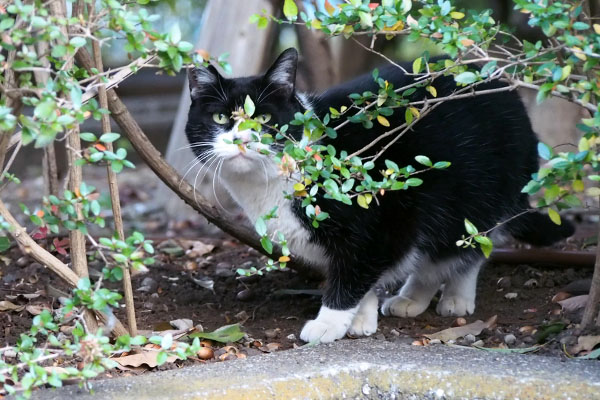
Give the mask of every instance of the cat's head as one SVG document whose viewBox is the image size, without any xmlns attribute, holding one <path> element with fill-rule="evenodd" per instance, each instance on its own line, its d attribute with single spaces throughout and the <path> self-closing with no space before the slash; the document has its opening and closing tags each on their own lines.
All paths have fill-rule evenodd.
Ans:
<svg viewBox="0 0 600 400">
<path fill-rule="evenodd" d="M 228 79 L 221 76 L 214 66 L 190 69 L 188 75 L 192 102 L 189 112 L 186 133 L 191 146 L 198 159 L 205 163 L 221 160 L 223 169 L 241 174 L 260 168 L 264 160 L 269 158 L 258 151 L 275 152 L 271 146 L 255 141 L 250 130 L 238 130 L 241 121 L 235 117 L 243 108 L 248 95 L 256 107 L 254 115 L 263 125 L 263 132 L 270 132 L 268 126 L 282 126 L 292 120 L 295 112 L 305 111 L 295 91 L 295 83 L 298 55 L 296 50 L 292 48 L 284 51 L 264 75 L 242 78 Z"/>
</svg>

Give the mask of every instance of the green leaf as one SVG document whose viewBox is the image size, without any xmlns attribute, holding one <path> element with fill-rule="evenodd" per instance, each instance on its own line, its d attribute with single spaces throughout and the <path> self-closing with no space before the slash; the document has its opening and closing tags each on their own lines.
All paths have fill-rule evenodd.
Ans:
<svg viewBox="0 0 600 400">
<path fill-rule="evenodd" d="M 357 198 L 357 202 L 360 207 L 367 209 L 369 208 L 369 205 L 366 196 L 362 195 L 364 194 L 359 194 Z"/>
<path fill-rule="evenodd" d="M 267 227 L 265 222 L 263 218 L 261 217 L 259 217 L 256 222 L 255 225 L 255 229 L 256 231 L 261 237 L 266 235 L 267 233 Z"/>
<path fill-rule="evenodd" d="M 10 28 L 14 25 L 15 21 L 13 18 L 4 18 L 0 23 L 0 31 L 4 31 L 9 29 Z"/>
<path fill-rule="evenodd" d="M 573 29 L 578 30 L 585 30 L 590 28 L 590 25 L 586 23 L 580 21 L 576 21 L 578 22 L 573 23 Z"/>
<path fill-rule="evenodd" d="M 407 124 L 408 124 L 412 123 L 414 116 L 412 112 L 411 112 L 409 108 L 406 108 L 405 113 L 405 120 Z"/>
<path fill-rule="evenodd" d="M 81 140 L 89 142 L 96 142 L 97 140 L 97 136 L 90 132 L 81 132 L 80 135 Z"/>
<path fill-rule="evenodd" d="M 160 351 L 157 355 L 156 361 L 158 365 L 162 365 L 163 364 L 167 361 L 168 355 L 166 351 Z"/>
<path fill-rule="evenodd" d="M 272 254 L 273 250 L 273 245 L 271 241 L 267 236 L 263 236 L 260 241 L 263 248 L 268 254 Z"/>
<path fill-rule="evenodd" d="M 104 143 L 111 143 L 115 141 L 120 138 L 121 135 L 117 133 L 104 133 L 98 140 Z"/>
<path fill-rule="evenodd" d="M 455 76 L 455 81 L 462 84 L 469 84 L 475 82 L 477 79 L 477 75 L 472 72 L 467 71 Z"/>
<path fill-rule="evenodd" d="M 294 20 L 297 18 L 298 12 L 298 8 L 294 0 L 285 0 L 283 8 L 283 12 L 285 16 L 288 20 Z"/>
<path fill-rule="evenodd" d="M 9 238 L 5 236 L 1 236 L 0 239 L 0 253 L 5 251 L 9 249 L 11 245 L 10 239 Z"/>
<path fill-rule="evenodd" d="M 544 159 L 547 160 L 551 159 L 553 155 L 553 152 L 551 147 L 541 142 L 539 142 L 537 148 L 539 156 Z"/>
<path fill-rule="evenodd" d="M 160 345 L 162 349 L 168 350 L 170 349 L 173 343 L 173 337 L 171 333 L 167 334 L 162 338 Z"/>
<path fill-rule="evenodd" d="M 415 59 L 412 65 L 413 73 L 416 74 L 420 73 L 422 65 L 422 57 L 418 57 L 420 58 Z"/>
<path fill-rule="evenodd" d="M 438 169 L 443 169 L 448 168 L 451 164 L 450 162 L 444 161 L 438 161 L 440 162 L 436 162 L 433 166 L 433 168 Z"/>
<path fill-rule="evenodd" d="M 561 218 L 558 212 L 551 208 L 548 208 L 548 214 L 551 220 L 557 225 L 561 225 Z"/>
<path fill-rule="evenodd" d="M 231 325 L 226 325 L 217 329 L 213 332 L 196 332 L 189 335 L 190 338 L 199 338 L 211 340 L 223 343 L 235 342 L 239 340 L 244 337 L 244 333 L 240 329 L 240 324 L 233 324 Z"/>
<path fill-rule="evenodd" d="M 352 178 L 347 180 L 342 184 L 342 185 L 341 189 L 342 193 L 346 193 L 352 189 L 354 185 L 355 181 L 356 180 Z"/>
<path fill-rule="evenodd" d="M 474 240 L 480 244 L 481 249 L 483 253 L 486 258 L 490 258 L 489 257 L 493 249 L 493 244 L 491 240 L 487 237 L 485 236 L 478 235 L 474 237 Z"/>
<path fill-rule="evenodd" d="M 423 183 L 422 179 L 418 178 L 408 178 L 405 183 L 407 186 L 414 187 L 419 186 Z"/>
<path fill-rule="evenodd" d="M 47 119 L 54 114 L 54 110 L 56 109 L 56 104 L 54 101 L 48 100 L 44 100 L 46 101 L 41 102 L 35 107 L 34 111 L 34 115 L 39 118 L 42 119 Z"/>
<path fill-rule="evenodd" d="M 477 235 L 478 233 L 478 229 L 467 219 L 465 219 L 464 222 L 466 230 L 470 235 Z"/>
<path fill-rule="evenodd" d="M 432 166 L 432 162 L 431 161 L 427 156 L 419 155 L 415 157 L 415 160 L 419 163 L 426 166 L 430 167 Z"/>
<path fill-rule="evenodd" d="M 73 37 L 69 42 L 69 44 L 76 48 L 78 48 L 83 46 L 87 43 L 86 42 L 85 38 L 77 36 L 78 37 Z"/>
<path fill-rule="evenodd" d="M 169 33 L 169 38 L 172 44 L 178 44 L 181 39 L 181 31 L 178 23 L 176 23 L 171 29 Z"/>
<path fill-rule="evenodd" d="M 247 95 L 245 99 L 244 106 L 244 110 L 247 115 L 251 117 L 252 117 L 255 111 L 255 105 L 249 95 Z"/>
</svg>

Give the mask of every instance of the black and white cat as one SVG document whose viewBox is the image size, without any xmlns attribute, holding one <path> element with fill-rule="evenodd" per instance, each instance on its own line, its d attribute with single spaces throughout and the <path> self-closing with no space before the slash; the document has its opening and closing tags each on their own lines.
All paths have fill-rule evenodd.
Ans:
<svg viewBox="0 0 600 400">
<path fill-rule="evenodd" d="M 452 166 L 444 170 L 433 170 L 422 174 L 423 185 L 404 191 L 388 192 L 367 210 L 320 197 L 317 204 L 331 215 L 318 229 L 313 229 L 298 201 L 284 199 L 283 192 L 293 193 L 293 182 L 285 178 L 273 158 L 257 152 L 263 148 L 274 154 L 277 149 L 251 140 L 251 132 L 237 130 L 240 123 L 232 115 L 243 106 L 246 95 L 254 101 L 259 121 L 271 126 L 288 124 L 296 113 L 310 109 L 322 117 L 333 107 L 350 106 L 349 94 L 378 90 L 370 74 L 332 88 L 320 95 L 305 95 L 294 90 L 298 54 L 294 48 L 284 51 L 264 75 L 232 79 L 223 78 L 213 66 L 190 70 L 189 79 L 192 100 L 186 132 L 193 151 L 207 167 L 215 167 L 219 179 L 253 222 L 278 205 L 278 218 L 268 222 L 269 232 L 283 232 L 292 254 L 325 271 L 327 282 L 318 316 L 305 324 L 300 337 L 306 341 L 332 342 L 348 333 L 354 336 L 373 334 L 377 330 L 378 300 L 373 290 L 375 284 L 401 280 L 405 282 L 398 294 L 386 300 L 380 309 L 385 316 L 413 317 L 425 311 L 435 293 L 443 287 L 437 312 L 445 316 L 470 314 L 474 312 L 477 276 L 484 259 L 479 249 L 463 249 L 455 245 L 464 233 L 464 219 L 468 218 L 481 230 L 486 230 L 529 207 L 528 198 L 520 191 L 537 169 L 536 138 L 518 94 L 511 92 L 488 94 L 444 103 L 420 121 L 385 153 L 384 157 L 402 166 L 415 163 L 413 157 L 423 154 L 436 161 L 450 161 Z M 497 231 L 535 245 L 547 245 L 573 234 L 573 226 L 566 221 L 559 227 L 539 213 L 528 213 L 500 227 Z M 389 129 L 377 124 L 370 130 L 359 124 L 347 124 L 338 133 L 337 139 L 331 141 L 338 150 L 357 151 Z M 394 66 L 380 68 L 380 76 L 398 88 L 413 81 Z M 452 77 L 441 77 L 434 82 L 439 98 L 457 89 Z M 392 127 L 404 123 L 404 110 L 397 110 L 389 119 Z M 503 83 L 491 82 L 479 86 L 477 90 L 501 87 Z M 303 130 L 290 126 L 288 133 L 299 139 Z M 421 88 L 411 97 L 416 100 L 424 98 L 427 94 Z M 231 142 L 240 138 L 248 150 Z M 374 170 L 386 170 L 381 160 Z"/>
</svg>

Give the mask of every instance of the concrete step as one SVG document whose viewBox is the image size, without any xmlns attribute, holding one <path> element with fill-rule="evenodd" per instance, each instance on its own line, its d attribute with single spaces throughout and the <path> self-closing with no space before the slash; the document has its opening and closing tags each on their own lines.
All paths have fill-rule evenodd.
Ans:
<svg viewBox="0 0 600 400">
<path fill-rule="evenodd" d="M 94 395 L 74 386 L 36 392 L 34 398 L 63 400 L 71 398 L 97 400 L 166 399 L 258 399 L 340 399 L 345 398 L 386 399 L 600 399 L 600 360 L 562 360 L 557 357 L 547 357 L 532 355 L 503 354 L 439 345 L 427 347 L 416 347 L 404 342 L 392 342 L 370 339 L 344 340 L 331 344 L 298 349 L 240 360 L 209 364 L 174 370 L 93 382 Z"/>
</svg>

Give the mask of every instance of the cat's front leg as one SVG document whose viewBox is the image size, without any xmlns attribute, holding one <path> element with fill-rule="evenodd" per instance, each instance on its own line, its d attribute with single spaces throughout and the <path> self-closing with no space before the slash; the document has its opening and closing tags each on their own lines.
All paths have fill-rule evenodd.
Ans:
<svg viewBox="0 0 600 400">
<path fill-rule="evenodd" d="M 359 306 L 344 310 L 338 310 L 332 309 L 323 304 L 316 319 L 308 321 L 303 328 L 300 335 L 301 339 L 306 342 L 313 342 L 330 343 L 345 336 L 358 310 Z"/>
<path fill-rule="evenodd" d="M 359 311 L 362 305 L 358 302 L 362 299 L 367 302 L 365 312 L 370 312 L 372 309 L 373 297 L 365 296 L 378 277 L 358 277 L 334 266 L 329 272 L 329 277 L 323 298 L 323 302 L 318 315 L 316 319 L 308 321 L 301 331 L 300 338 L 307 342 L 314 342 L 329 343 L 341 338 L 347 333 Z M 368 326 L 363 327 L 371 334 L 376 330 L 377 322 L 377 305 L 375 296 L 375 318 L 373 323 L 373 316 L 369 315 L 370 319 L 366 322 Z"/>
</svg>

